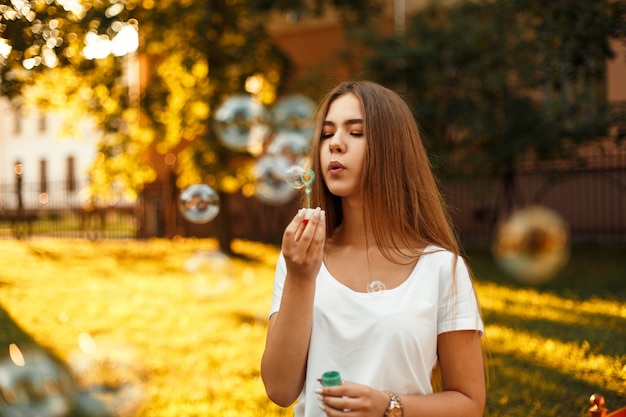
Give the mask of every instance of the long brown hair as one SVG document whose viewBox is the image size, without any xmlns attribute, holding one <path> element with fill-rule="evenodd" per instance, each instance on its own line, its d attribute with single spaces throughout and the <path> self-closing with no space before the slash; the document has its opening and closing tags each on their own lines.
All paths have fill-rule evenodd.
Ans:
<svg viewBox="0 0 626 417">
<path fill-rule="evenodd" d="M 323 123 L 331 104 L 339 97 L 352 92 L 361 102 L 364 120 L 364 131 L 367 142 L 367 147 L 361 184 L 363 195 L 364 218 L 369 219 L 376 244 L 389 260 L 398 256 L 412 258 L 421 254 L 415 247 L 416 241 L 440 246 L 458 255 L 460 250 L 455 234 L 436 181 L 414 115 L 406 102 L 397 94 L 384 86 L 368 81 L 352 81 L 341 83 L 324 96 L 317 110 L 315 135 L 313 140 L 311 166 L 320 179 L 312 184 L 312 203 L 325 209 L 327 218 L 327 235 L 331 236 L 342 221 L 343 215 L 340 198 L 331 194 L 319 174 L 324 167 L 320 167 L 320 140 Z"/>
<path fill-rule="evenodd" d="M 318 107 L 315 132 L 311 154 L 311 166 L 320 179 L 312 184 L 312 203 L 326 210 L 327 224 L 327 237 L 331 236 L 343 219 L 341 199 L 331 193 L 322 179 L 320 161 L 320 141 L 323 124 L 331 104 L 342 95 L 352 93 L 361 101 L 367 147 L 361 183 L 363 199 L 364 218 L 369 219 L 377 246 L 388 259 L 397 262 L 400 257 L 410 260 L 423 254 L 420 248 L 413 246 L 416 242 L 431 244 L 448 250 L 456 255 L 453 259 L 453 284 L 451 291 L 455 292 L 456 267 L 461 250 L 424 146 L 418 125 L 409 106 L 398 94 L 383 86 L 369 81 L 348 81 L 340 84 L 324 96 Z M 438 363 L 430 378 L 436 392 L 442 390 L 440 369 Z M 484 345 L 485 368 L 488 369 L 488 351 Z M 488 384 L 490 374 L 486 371 Z"/>
</svg>

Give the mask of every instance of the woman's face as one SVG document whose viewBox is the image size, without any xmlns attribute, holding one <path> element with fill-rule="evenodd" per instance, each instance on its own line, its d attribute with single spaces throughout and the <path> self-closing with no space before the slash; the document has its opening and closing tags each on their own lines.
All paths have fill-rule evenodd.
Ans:
<svg viewBox="0 0 626 417">
<path fill-rule="evenodd" d="M 360 101 L 354 94 L 349 93 L 336 98 L 330 106 L 324 121 L 320 141 L 320 159 L 321 173 L 326 184 L 331 193 L 340 197 L 361 196 L 361 179 L 363 171 L 367 143 L 364 133 L 364 117 Z"/>
</svg>

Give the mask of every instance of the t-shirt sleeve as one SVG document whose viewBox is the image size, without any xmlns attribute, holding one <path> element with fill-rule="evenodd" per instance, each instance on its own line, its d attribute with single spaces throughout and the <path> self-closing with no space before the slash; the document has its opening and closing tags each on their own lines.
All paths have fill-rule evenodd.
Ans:
<svg viewBox="0 0 626 417">
<path fill-rule="evenodd" d="M 484 331 L 484 325 L 480 313 L 478 302 L 468 269 L 464 261 L 461 257 L 457 258 L 456 267 L 456 274 L 452 275 L 453 265 L 452 257 L 445 256 L 447 259 L 443 262 L 439 270 L 440 274 L 439 281 L 440 285 L 439 296 L 438 321 L 438 334 L 451 331 L 470 330 L 477 330 L 482 334 Z"/>
<path fill-rule="evenodd" d="M 282 252 L 281 252 L 278 258 L 275 273 L 273 289 L 272 300 L 269 316 L 275 313 L 280 309 L 280 305 L 286 276 L 286 262 Z"/>
</svg>

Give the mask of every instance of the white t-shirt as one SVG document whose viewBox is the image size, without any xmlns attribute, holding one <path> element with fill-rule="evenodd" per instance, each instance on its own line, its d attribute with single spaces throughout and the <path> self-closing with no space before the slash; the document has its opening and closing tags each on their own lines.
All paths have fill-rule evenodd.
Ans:
<svg viewBox="0 0 626 417">
<path fill-rule="evenodd" d="M 314 391 L 320 384 L 318 380 L 325 371 L 339 371 L 343 380 L 348 380 L 380 390 L 387 390 L 402 394 L 432 394 L 431 374 L 437 360 L 437 334 L 457 330 L 478 330 L 482 333 L 484 329 L 468 271 L 462 259 L 457 262 L 456 281 L 452 282 L 453 253 L 434 246 L 429 246 L 407 279 L 398 287 L 378 292 L 356 292 L 336 280 L 322 263 L 317 279 L 314 302 L 312 331 L 308 357 L 306 380 L 298 401 L 294 408 L 296 417 L 324 417 Z M 279 310 L 286 273 L 286 261 L 281 253 L 277 264 L 270 315 Z"/>
</svg>

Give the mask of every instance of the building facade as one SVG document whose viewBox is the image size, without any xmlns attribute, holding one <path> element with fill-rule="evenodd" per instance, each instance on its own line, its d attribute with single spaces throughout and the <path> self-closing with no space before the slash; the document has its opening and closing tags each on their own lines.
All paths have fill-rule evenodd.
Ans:
<svg viewBox="0 0 626 417">
<path fill-rule="evenodd" d="M 5 99 L 0 98 L 0 184 L 3 188 L 0 193 L 0 210 L 16 210 L 19 204 L 16 193 L 18 183 L 22 184 L 22 203 L 25 209 L 33 209 L 41 206 L 54 207 L 68 204 L 67 195 L 72 197 L 69 201 L 78 200 L 97 150 L 98 132 L 86 122 L 82 120 L 78 137 L 66 137 L 61 134 L 62 120 L 60 116 L 53 113 L 41 113 L 37 111 L 19 111 Z M 56 199 L 54 190 L 64 190 L 64 199 Z"/>
</svg>

